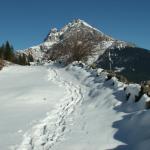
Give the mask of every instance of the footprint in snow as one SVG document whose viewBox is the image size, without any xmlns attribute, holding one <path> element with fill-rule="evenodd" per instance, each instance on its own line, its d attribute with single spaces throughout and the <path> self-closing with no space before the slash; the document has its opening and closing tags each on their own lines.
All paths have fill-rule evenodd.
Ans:
<svg viewBox="0 0 150 150">
<path fill-rule="evenodd" d="M 44 98 L 42 99 L 45 101 L 48 99 Z"/>
<path fill-rule="evenodd" d="M 19 130 L 16 132 L 21 133 L 23 132 L 23 130 Z"/>
</svg>

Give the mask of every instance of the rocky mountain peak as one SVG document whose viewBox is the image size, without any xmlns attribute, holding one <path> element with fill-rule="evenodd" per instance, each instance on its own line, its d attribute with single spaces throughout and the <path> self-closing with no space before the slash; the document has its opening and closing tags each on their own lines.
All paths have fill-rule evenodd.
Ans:
<svg viewBox="0 0 150 150">
<path fill-rule="evenodd" d="M 49 33 L 45 39 L 44 41 L 47 42 L 52 42 L 62 40 L 62 38 L 67 38 L 71 36 L 76 33 L 80 33 L 79 32 L 83 34 L 87 33 L 91 35 L 91 37 L 97 36 L 107 38 L 107 40 L 112 40 L 112 38 L 111 37 L 104 34 L 104 33 L 97 29 L 93 27 L 83 20 L 80 19 L 76 19 L 69 23 L 59 30 L 58 30 L 55 28 L 51 29 Z"/>
<path fill-rule="evenodd" d="M 111 49 L 116 48 L 114 47 L 120 48 L 128 46 L 128 43 L 123 41 L 117 40 L 105 34 L 99 30 L 90 25 L 86 22 L 84 20 L 78 19 L 76 19 L 71 22 L 70 22 L 59 30 L 56 28 L 52 28 L 42 43 L 36 46 L 28 48 L 29 49 L 24 50 L 24 53 L 28 54 L 28 53 L 32 54 L 35 60 L 40 60 L 45 59 L 44 57 L 50 49 L 50 51 L 53 51 L 55 44 L 55 48 L 60 46 L 62 44 L 64 48 L 68 42 L 69 43 L 73 45 L 75 43 L 82 43 L 82 45 L 91 45 L 89 46 L 97 49 L 95 51 L 97 52 L 96 56 L 98 56 L 104 53 L 106 49 L 111 48 Z M 93 59 L 97 59 L 97 57 Z M 68 51 L 67 49 L 66 53 Z"/>
</svg>

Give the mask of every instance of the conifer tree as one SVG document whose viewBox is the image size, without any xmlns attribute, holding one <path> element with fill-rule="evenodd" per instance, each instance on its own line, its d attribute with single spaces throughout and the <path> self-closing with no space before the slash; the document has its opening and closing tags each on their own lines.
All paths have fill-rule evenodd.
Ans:
<svg viewBox="0 0 150 150">
<path fill-rule="evenodd" d="M 7 41 L 4 47 L 4 59 L 12 62 L 14 57 L 14 52 L 12 51 L 14 51 L 12 46 L 10 45 L 8 41 Z"/>
<path fill-rule="evenodd" d="M 33 62 L 34 61 L 33 56 L 29 53 L 28 57 L 28 61 L 31 62 Z"/>
<path fill-rule="evenodd" d="M 0 58 L 3 59 L 4 59 L 4 53 L 5 45 L 3 44 L 0 48 Z"/>
<path fill-rule="evenodd" d="M 3 56 L 3 50 L 1 46 L 0 48 L 0 57 L 2 60 Z"/>
<path fill-rule="evenodd" d="M 23 54 L 18 54 L 14 52 L 14 49 L 12 45 L 9 45 L 11 44 L 7 41 L 6 43 L 1 46 L 0 47 L 0 60 L 6 60 L 17 64 L 24 65 L 31 65 L 28 63 L 33 61 L 33 57 L 30 53 L 29 55 Z"/>
</svg>

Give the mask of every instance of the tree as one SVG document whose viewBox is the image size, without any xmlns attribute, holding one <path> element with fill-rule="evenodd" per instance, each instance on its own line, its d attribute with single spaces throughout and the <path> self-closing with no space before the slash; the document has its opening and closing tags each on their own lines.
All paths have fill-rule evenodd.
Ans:
<svg viewBox="0 0 150 150">
<path fill-rule="evenodd" d="M 29 62 L 34 60 L 33 59 L 33 58 L 31 54 L 30 53 L 28 57 L 26 54 L 22 54 L 16 53 L 15 54 L 13 46 L 7 41 L 7 42 L 0 47 L 0 60 L 6 60 L 17 64 L 24 65 L 29 65 Z"/>
<path fill-rule="evenodd" d="M 4 55 L 5 45 L 4 43 L 0 48 L 0 58 L 3 59 L 4 59 Z"/>
<path fill-rule="evenodd" d="M 70 37 L 66 39 L 63 40 L 63 42 L 60 42 L 56 44 L 48 51 L 49 59 L 52 60 L 56 60 L 61 59 L 67 64 L 68 64 L 74 61 L 85 61 L 87 60 L 89 56 L 91 56 L 95 54 L 94 44 L 92 40 L 92 39 L 87 38 L 86 33 L 85 35 L 81 35 L 81 33 L 77 33 L 75 34 L 74 34 Z"/>
<path fill-rule="evenodd" d="M 27 63 L 27 58 L 25 54 L 23 54 L 22 59 L 22 61 L 23 65 L 27 65 L 28 61 Z"/>
<path fill-rule="evenodd" d="M 29 53 L 28 57 L 28 61 L 31 62 L 33 62 L 34 61 L 33 56 Z"/>
<path fill-rule="evenodd" d="M 14 51 L 13 46 L 10 45 L 8 41 L 7 41 L 5 45 L 3 47 L 3 56 L 4 58 L 3 59 L 7 60 L 12 62 L 14 58 Z"/>
<path fill-rule="evenodd" d="M 3 68 L 4 64 L 3 60 L 0 58 L 0 70 Z"/>
<path fill-rule="evenodd" d="M 3 49 L 4 48 L 0 47 L 0 59 L 4 58 L 3 57 Z"/>
<path fill-rule="evenodd" d="M 21 65 L 30 65 L 28 61 L 28 57 L 24 54 L 19 54 L 15 56 L 14 63 Z"/>
</svg>

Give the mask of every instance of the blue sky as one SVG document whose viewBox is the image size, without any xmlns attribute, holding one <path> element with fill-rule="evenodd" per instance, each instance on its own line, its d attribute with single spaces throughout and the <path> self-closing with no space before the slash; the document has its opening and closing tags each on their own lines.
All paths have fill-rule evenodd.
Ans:
<svg viewBox="0 0 150 150">
<path fill-rule="evenodd" d="M 135 43 L 139 46 L 145 48 L 150 49 L 150 1 L 148 0 L 0 0 L 0 44 L 5 41 L 8 40 L 14 45 L 15 49 L 21 49 L 29 47 L 38 44 L 43 41 L 43 40 L 48 33 L 51 27 L 55 27 L 60 28 L 72 20 L 78 18 L 84 20 L 95 27 L 96 27 L 105 33 L 119 39 Z"/>
</svg>

